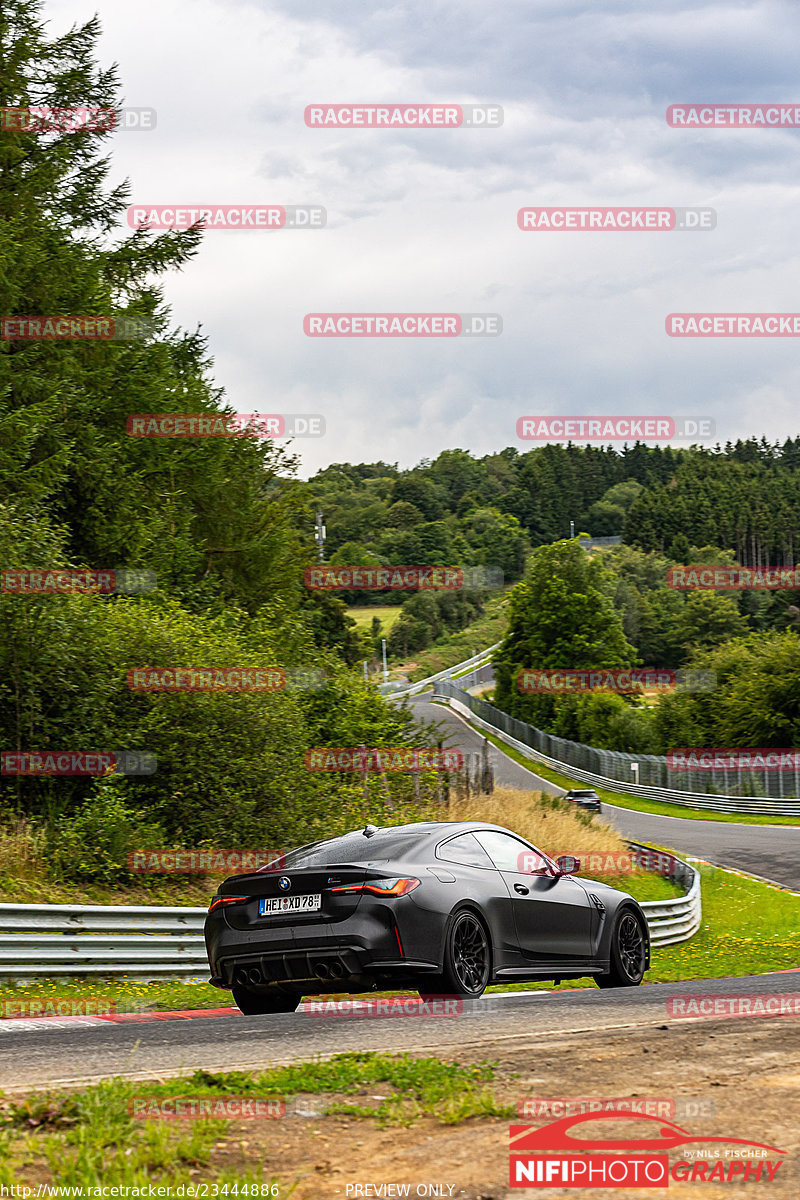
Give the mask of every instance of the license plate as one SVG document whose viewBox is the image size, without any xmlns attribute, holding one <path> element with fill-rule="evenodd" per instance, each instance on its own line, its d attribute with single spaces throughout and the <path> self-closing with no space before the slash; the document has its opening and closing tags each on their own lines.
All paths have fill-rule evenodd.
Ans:
<svg viewBox="0 0 800 1200">
<path fill-rule="evenodd" d="M 259 900 L 259 916 L 267 916 L 290 912 L 309 912 L 321 910 L 321 894 L 310 894 L 308 895 L 283 896 Z"/>
</svg>

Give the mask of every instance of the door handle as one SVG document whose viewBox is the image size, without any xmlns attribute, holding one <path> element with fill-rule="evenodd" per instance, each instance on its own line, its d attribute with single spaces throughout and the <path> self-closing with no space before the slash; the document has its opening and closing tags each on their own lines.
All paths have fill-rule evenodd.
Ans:
<svg viewBox="0 0 800 1200">
<path fill-rule="evenodd" d="M 524 895 L 528 894 L 529 890 L 528 888 L 518 883 L 514 883 L 514 887 L 517 892 Z"/>
</svg>

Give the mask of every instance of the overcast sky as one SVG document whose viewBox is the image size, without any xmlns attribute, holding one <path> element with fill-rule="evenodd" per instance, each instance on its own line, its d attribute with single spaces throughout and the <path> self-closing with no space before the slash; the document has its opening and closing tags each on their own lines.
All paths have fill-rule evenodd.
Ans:
<svg viewBox="0 0 800 1200">
<path fill-rule="evenodd" d="M 157 109 L 156 131 L 114 135 L 115 173 L 132 181 L 132 202 L 150 204 L 316 204 L 327 209 L 328 227 L 319 231 L 208 231 L 197 258 L 165 287 L 177 324 L 208 334 L 218 382 L 237 411 L 322 413 L 328 425 L 324 439 L 296 441 L 305 475 L 331 462 L 385 460 L 407 466 L 456 445 L 481 455 L 511 445 L 526 451 L 514 428 L 519 415 L 686 414 L 713 418 L 720 442 L 754 434 L 772 439 L 798 434 L 798 339 L 670 339 L 663 324 L 669 312 L 798 312 L 798 129 L 673 129 L 666 124 L 665 108 L 674 103 L 798 102 L 799 10 L 789 3 L 630 3 L 625 0 L 416 3 L 209 0 L 47 0 L 52 35 L 98 11 L 104 26 L 101 60 L 119 62 L 125 104 Z M 501 337 L 442 339 L 311 339 L 302 332 L 306 312 L 499 312 L 505 325 Z M 522 205 L 631 205 L 713 206 L 718 226 L 711 232 L 521 232 L 516 217 Z M 502 104 L 505 123 L 494 129 L 310 129 L 303 122 L 308 103 L 422 102 Z"/>
</svg>

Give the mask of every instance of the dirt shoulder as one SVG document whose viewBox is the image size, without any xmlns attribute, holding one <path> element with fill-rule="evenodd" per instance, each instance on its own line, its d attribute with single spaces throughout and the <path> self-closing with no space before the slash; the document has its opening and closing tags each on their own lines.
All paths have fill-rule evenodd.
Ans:
<svg viewBox="0 0 800 1200">
<path fill-rule="evenodd" d="M 489 1060 L 500 1064 L 493 1089 L 500 1101 L 516 1106 L 525 1096 L 674 1098 L 678 1110 L 672 1120 L 696 1136 L 728 1135 L 780 1147 L 787 1155 L 766 1192 L 774 1200 L 796 1200 L 800 1192 L 800 1030 L 792 1019 L 760 1020 L 738 1019 L 556 1037 L 535 1037 L 465 1048 L 451 1057 L 464 1065 Z M 526 1193 L 509 1187 L 508 1120 L 473 1118 L 453 1126 L 426 1118 L 409 1127 L 378 1128 L 372 1119 L 327 1116 L 291 1118 L 275 1122 L 243 1122 L 215 1146 L 210 1167 L 242 1172 L 260 1160 L 287 1185 L 298 1182 L 292 1200 L 332 1200 L 348 1197 L 407 1195 L 450 1196 L 465 1200 L 508 1200 Z M 766 1183 L 766 1176 L 757 1182 L 670 1182 L 669 1192 L 705 1200 L 756 1195 Z M 592 1189 L 592 1200 L 647 1198 L 665 1194 L 662 1189 Z M 588 1196 L 587 1189 L 537 1188 L 531 1193 L 541 1197 Z M 545 1124 L 549 1118 L 522 1117 L 521 1123 Z M 408 1192 L 378 1188 L 389 1184 L 410 1186 Z M 622 1136 L 639 1136 L 628 1128 L 618 1127 Z M 671 1151 L 671 1164 L 684 1155 Z M 368 1092 L 352 1099 L 366 1103 Z"/>
<path fill-rule="evenodd" d="M 767 1184 L 766 1195 L 777 1200 L 795 1200 L 800 1193 L 800 1032 L 796 1018 L 744 1019 L 685 1022 L 572 1034 L 485 1038 L 439 1054 L 439 1059 L 468 1069 L 492 1062 L 495 1076 L 470 1070 L 462 1078 L 485 1077 L 489 1102 L 469 1111 L 521 1113 L 518 1117 L 477 1116 L 447 1124 L 440 1116 L 457 1117 L 456 1112 L 435 1108 L 436 1116 L 381 1126 L 376 1116 L 325 1112 L 338 1102 L 373 1111 L 391 1094 L 407 1096 L 408 1067 L 391 1083 L 359 1084 L 360 1090 L 313 1095 L 296 1090 L 280 1119 L 237 1119 L 213 1129 L 203 1151 L 191 1141 L 196 1123 L 155 1120 L 150 1140 L 171 1136 L 180 1124 L 188 1139 L 179 1155 L 191 1181 L 209 1188 L 194 1195 L 242 1195 L 230 1190 L 231 1181 L 276 1180 L 282 1200 L 339 1200 L 401 1196 L 452 1197 L 461 1200 L 510 1200 L 527 1192 L 509 1186 L 509 1123 L 540 1127 L 566 1114 L 543 1112 L 531 1103 L 542 1098 L 629 1100 L 630 1106 L 678 1125 L 692 1137 L 745 1139 L 781 1149 L 785 1155 L 771 1183 L 764 1168 L 760 1179 L 711 1182 L 713 1142 L 669 1151 L 671 1165 L 695 1155 L 702 1178 L 694 1182 L 670 1180 L 669 1189 L 536 1187 L 531 1194 L 541 1197 L 585 1197 L 589 1200 L 646 1200 L 667 1194 L 708 1199 L 755 1196 Z M 47 1128 L 27 1134 L 22 1155 L 8 1147 L 26 1185 L 48 1184 L 53 1178 L 47 1160 Z M 626 1120 L 581 1125 L 581 1137 L 658 1137 L 662 1127 Z M 725 1142 L 717 1160 L 730 1167 L 736 1147 Z M 32 1094 L 32 1126 L 40 1123 L 42 1112 Z M 316 1084 L 321 1081 L 322 1064 L 311 1068 Z M 229 1185 L 227 1193 L 211 1190 L 222 1181 Z M 765 1152 L 760 1156 L 774 1164 L 780 1156 Z M 309 1073 L 300 1060 L 289 1070 Z M 222 1091 L 237 1091 L 233 1077 Z M 109 1165 L 110 1144 L 100 1157 Z"/>
</svg>

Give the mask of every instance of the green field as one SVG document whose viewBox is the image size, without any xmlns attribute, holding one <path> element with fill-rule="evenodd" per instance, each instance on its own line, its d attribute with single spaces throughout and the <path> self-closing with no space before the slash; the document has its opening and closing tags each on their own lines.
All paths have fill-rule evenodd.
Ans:
<svg viewBox="0 0 800 1200">
<path fill-rule="evenodd" d="M 355 622 L 359 629 L 370 630 L 373 618 L 378 617 L 382 625 L 382 635 L 387 635 L 399 618 L 402 610 L 400 604 L 395 606 L 351 607 L 347 609 L 347 613 Z"/>
</svg>

